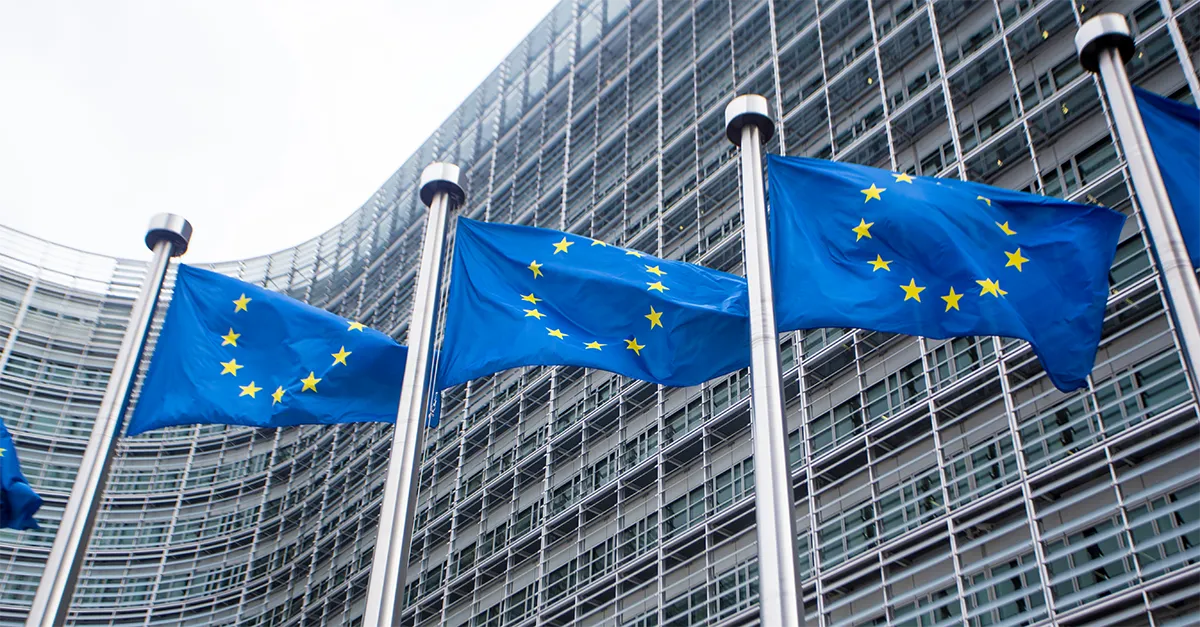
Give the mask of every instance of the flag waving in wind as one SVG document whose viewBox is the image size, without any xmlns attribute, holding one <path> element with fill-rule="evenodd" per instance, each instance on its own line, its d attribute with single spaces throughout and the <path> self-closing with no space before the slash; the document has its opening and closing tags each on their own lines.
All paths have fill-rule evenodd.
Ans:
<svg viewBox="0 0 1200 627">
<path fill-rule="evenodd" d="M 1113 210 L 961 181 L 912 176 L 863 166 L 812 159 L 768 157 L 770 204 L 769 227 L 778 327 L 782 331 L 826 327 L 852 327 L 936 338 L 982 335 L 1014 337 L 1030 341 L 1054 386 L 1067 391 L 1084 386 L 1097 352 L 1108 292 L 1108 273 L 1125 217 Z"/>
<path fill-rule="evenodd" d="M 1152 93 L 1136 87 L 1133 90 L 1144 125 L 1193 268 L 1200 269 L 1200 109 Z"/>
<path fill-rule="evenodd" d="M 221 424 L 263 427 L 361 422 L 395 422 L 407 350 L 382 333 L 277 293 L 209 271 L 180 264 L 173 297 L 127 435 L 132 435 L 167 426 L 193 424 Z"/>
<path fill-rule="evenodd" d="M 33 517 L 43 503 L 43 499 L 34 492 L 21 470 L 16 448 L 12 438 L 4 423 L 0 419 L 0 527 L 22 530 L 40 528 Z"/>
<path fill-rule="evenodd" d="M 443 343 L 438 364 L 438 385 L 443 388 L 510 368 L 534 365 L 570 365 L 608 370 L 633 378 L 670 386 L 691 386 L 750 365 L 747 289 L 745 279 L 688 263 L 664 260 L 581 236 L 541 228 L 486 223 L 460 218 L 457 227 Z"/>
</svg>

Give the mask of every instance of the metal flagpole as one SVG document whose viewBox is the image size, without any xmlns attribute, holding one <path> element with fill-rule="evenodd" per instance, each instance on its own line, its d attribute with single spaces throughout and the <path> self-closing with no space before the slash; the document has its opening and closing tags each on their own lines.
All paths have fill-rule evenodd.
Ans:
<svg viewBox="0 0 1200 627">
<path fill-rule="evenodd" d="M 1195 385 L 1200 386 L 1200 286 L 1189 260 L 1181 232 L 1140 114 L 1124 64 L 1132 58 L 1135 46 L 1125 16 L 1115 13 L 1104 13 L 1096 16 L 1084 23 L 1074 38 L 1080 62 L 1085 69 L 1099 74 L 1111 107 L 1118 134 L 1132 177 L 1135 191 L 1151 236 L 1183 346 L 1183 352 Z"/>
<path fill-rule="evenodd" d="M 164 213 L 152 217 L 144 241 L 154 254 L 139 295 L 133 305 L 130 318 L 81 463 L 26 623 L 27 627 L 47 627 L 64 625 L 100 503 L 106 479 L 147 334 L 157 303 L 170 258 L 186 253 L 192 232 L 192 225 L 180 216 Z"/>
<path fill-rule="evenodd" d="M 758 545 L 760 618 L 763 625 L 798 626 L 804 623 L 803 601 L 800 586 L 794 498 L 788 454 L 786 423 L 783 409 L 779 352 L 767 242 L 766 210 L 762 172 L 762 143 L 773 136 L 774 125 L 769 116 L 767 100 L 761 95 L 742 95 L 730 102 L 725 111 L 727 138 L 740 147 L 745 227 L 743 232 L 749 293 L 753 424 L 753 454 L 756 490 L 756 516 Z"/>
<path fill-rule="evenodd" d="M 420 197 L 429 208 L 408 339 L 409 346 L 386 481 L 363 624 L 367 626 L 398 625 L 414 524 L 419 479 L 418 475 L 431 389 L 430 376 L 446 223 L 451 209 L 465 200 L 465 194 L 459 183 L 460 170 L 457 165 L 435 162 L 426 167 L 421 176 Z"/>
</svg>

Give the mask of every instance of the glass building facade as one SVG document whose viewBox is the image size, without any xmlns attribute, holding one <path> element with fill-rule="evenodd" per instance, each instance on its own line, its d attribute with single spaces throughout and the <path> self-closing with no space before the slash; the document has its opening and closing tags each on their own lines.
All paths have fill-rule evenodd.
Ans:
<svg viewBox="0 0 1200 627">
<path fill-rule="evenodd" d="M 1127 14 L 1138 42 L 1129 73 L 1139 85 L 1195 103 L 1200 52 L 1200 0 L 563 0 L 365 205 L 328 233 L 273 255 L 207 266 L 351 317 L 405 340 L 425 214 L 417 196 L 418 172 L 433 159 L 462 165 L 469 217 L 562 229 L 739 274 L 743 271 L 736 149 L 724 138 L 723 106 L 737 93 L 765 94 L 779 125 L 768 151 L 849 161 L 930 176 L 957 177 L 1110 206 L 1130 216 L 1114 263 L 1104 336 L 1089 388 L 1069 395 L 1054 390 L 1024 342 L 987 337 L 938 341 L 840 328 L 783 334 L 781 343 L 805 604 L 810 625 L 1188 624 L 1200 611 L 1200 420 L 1147 238 L 1098 82 L 1077 64 L 1072 38 L 1080 22 L 1104 10 Z M 441 427 L 427 434 L 404 620 L 420 625 L 744 625 L 758 622 L 754 484 L 746 371 L 690 388 L 661 388 L 594 370 L 539 367 L 501 373 L 445 392 Z M 73 624 L 359 625 L 363 610 L 392 431 L 386 424 L 263 430 L 206 426 L 169 429 L 122 440 L 73 606 Z M 26 474 L 46 499 L 41 532 L 0 532 L 0 624 L 20 624 L 28 610 L 146 264 L 91 255 L 0 228 L 0 414 L 16 436 Z"/>
</svg>

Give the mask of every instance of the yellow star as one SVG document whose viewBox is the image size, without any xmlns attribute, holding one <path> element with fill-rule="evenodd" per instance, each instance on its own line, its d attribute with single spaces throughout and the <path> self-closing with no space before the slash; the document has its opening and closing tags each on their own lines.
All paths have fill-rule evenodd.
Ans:
<svg viewBox="0 0 1200 627">
<path fill-rule="evenodd" d="M 1029 261 L 1029 259 L 1022 256 L 1020 247 L 1015 253 L 1004 252 L 1008 258 L 1008 262 L 1005 267 L 1015 266 L 1019 272 L 1022 271 L 1021 265 L 1024 263 Z"/>
<path fill-rule="evenodd" d="M 235 305 L 235 314 L 239 311 L 248 311 L 247 306 L 252 299 L 246 297 L 244 293 L 242 293 L 239 299 L 232 301 Z"/>
<path fill-rule="evenodd" d="M 627 344 L 626 348 L 635 352 L 635 355 L 640 355 L 640 350 L 646 346 L 638 344 L 636 338 L 634 338 L 629 340 L 625 340 L 626 344 Z"/>
<path fill-rule="evenodd" d="M 538 263 L 534 259 L 528 267 L 533 273 L 535 279 L 540 276 L 544 276 L 543 275 L 540 270 L 543 264 Z"/>
<path fill-rule="evenodd" d="M 877 255 L 876 260 L 866 262 L 873 266 L 873 272 L 882 269 L 890 271 L 889 264 L 893 262 L 890 260 L 882 260 L 881 255 Z"/>
<path fill-rule="evenodd" d="M 238 386 L 242 391 L 239 397 L 244 396 L 249 396 L 254 399 L 256 392 L 261 391 L 262 388 L 256 386 L 252 380 L 249 385 L 245 386 Z"/>
<path fill-rule="evenodd" d="M 948 312 L 951 308 L 961 311 L 959 307 L 959 300 L 962 298 L 963 294 L 956 294 L 952 286 L 948 295 L 940 297 L 947 303 L 945 311 Z"/>
<path fill-rule="evenodd" d="M 553 329 L 547 328 L 548 335 L 555 337 L 559 339 L 563 339 L 569 335 L 564 333 L 557 329 Z"/>
<path fill-rule="evenodd" d="M 0 458 L 2 458 L 3 457 L 6 450 L 7 449 L 1 448 L 0 449 Z"/>
<path fill-rule="evenodd" d="M 875 224 L 873 223 L 866 223 L 864 219 L 860 218 L 860 225 L 859 225 L 851 230 L 857 234 L 856 242 L 862 239 L 863 237 L 872 238 L 869 232 L 869 228 Z"/>
<path fill-rule="evenodd" d="M 546 316 L 535 308 L 535 309 L 524 310 L 525 312 L 525 317 L 534 317 L 539 320 Z"/>
<path fill-rule="evenodd" d="M 984 280 L 977 280 L 977 282 L 982 288 L 980 294 L 980 296 L 988 294 L 998 297 L 1008 294 L 1005 290 L 1000 289 L 999 281 L 993 281 L 989 278 Z"/>
<path fill-rule="evenodd" d="M 339 363 L 343 365 L 348 365 L 345 358 L 353 353 L 345 350 L 344 346 L 342 346 L 339 351 L 339 352 L 331 354 L 335 361 L 331 366 Z"/>
<path fill-rule="evenodd" d="M 585 344 L 585 349 L 589 349 L 602 350 L 602 347 L 606 345 L 596 342 L 598 341 L 594 341 L 589 343 Z"/>
<path fill-rule="evenodd" d="M 275 392 L 271 395 L 273 400 L 272 405 L 282 402 L 282 398 L 285 392 L 284 388 L 280 385 Z"/>
<path fill-rule="evenodd" d="M 638 258 L 642 257 L 642 255 L 640 252 L 633 250 L 627 250 L 625 254 L 634 256 Z"/>
<path fill-rule="evenodd" d="M 896 182 L 902 182 L 911 184 L 914 182 L 912 178 L 909 174 L 905 173 L 894 173 L 891 175 L 895 178 Z"/>
<path fill-rule="evenodd" d="M 557 254 L 560 252 L 567 253 L 569 247 L 575 243 L 567 240 L 568 239 L 564 236 L 561 241 L 553 244 L 555 250 L 553 254 Z"/>
<path fill-rule="evenodd" d="M 650 320 L 652 330 L 655 326 L 662 327 L 661 318 L 663 312 L 655 311 L 652 306 L 649 315 L 643 316 Z"/>
<path fill-rule="evenodd" d="M 646 271 L 660 277 L 668 273 L 661 270 L 659 266 L 655 265 L 656 266 L 646 266 Z"/>
<path fill-rule="evenodd" d="M 998 222 L 994 222 L 1005 234 L 1009 236 L 1016 235 L 1017 233 L 1010 229 L 1008 221 L 1007 221 L 1002 224 Z"/>
<path fill-rule="evenodd" d="M 228 374 L 233 374 L 236 378 L 238 370 L 245 367 L 236 363 L 236 359 L 232 359 L 228 362 L 221 362 L 223 369 L 220 375 Z"/>
<path fill-rule="evenodd" d="M 875 225 L 875 222 L 869 222 L 859 217 L 858 222 L 858 226 L 851 229 L 853 232 L 858 234 L 858 238 L 854 238 L 854 242 L 864 238 L 872 240 L 870 228 Z"/>
<path fill-rule="evenodd" d="M 648 287 L 648 291 L 651 290 L 659 291 L 660 293 L 670 289 L 664 286 L 661 281 L 651 283 L 647 283 Z"/>
<path fill-rule="evenodd" d="M 233 329 L 230 327 L 228 334 L 224 336 L 221 336 L 223 340 L 222 346 L 231 345 L 235 347 L 237 346 L 236 340 L 240 338 L 240 334 L 235 333 Z"/>
<path fill-rule="evenodd" d="M 899 286 L 905 291 L 905 296 L 904 300 L 914 299 L 920 303 L 920 298 L 919 294 L 927 288 L 923 287 L 919 287 L 915 285 L 915 279 L 910 279 L 910 283 L 907 285 L 903 285 Z"/>
<path fill-rule="evenodd" d="M 528 295 L 522 295 L 521 300 L 535 304 L 543 299 L 536 298 L 532 292 Z"/>
<path fill-rule="evenodd" d="M 350 321 L 349 324 L 348 331 L 360 331 L 360 332 L 364 331 L 365 327 L 366 326 L 359 322 Z"/>
<path fill-rule="evenodd" d="M 607 245 L 605 242 L 598 240 L 592 240 L 591 245 L 592 246 L 600 246 L 607 247 Z"/>
<path fill-rule="evenodd" d="M 315 373 L 311 371 L 307 378 L 300 380 L 303 385 L 302 392 L 311 390 L 315 393 L 317 390 L 316 385 L 323 379 L 315 378 Z"/>
<path fill-rule="evenodd" d="M 977 196 L 977 200 L 981 200 L 985 202 L 988 206 L 991 206 L 991 200 L 987 198 L 980 195 L 981 196 Z"/>
<path fill-rule="evenodd" d="M 881 192 L 886 191 L 886 188 L 879 188 L 872 182 L 871 188 L 860 190 L 866 196 L 864 203 L 872 199 L 881 200 Z"/>
</svg>

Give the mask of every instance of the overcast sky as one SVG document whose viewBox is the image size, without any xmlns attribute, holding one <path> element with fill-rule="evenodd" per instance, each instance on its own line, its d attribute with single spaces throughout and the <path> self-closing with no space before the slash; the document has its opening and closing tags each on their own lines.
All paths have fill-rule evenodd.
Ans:
<svg viewBox="0 0 1200 627">
<path fill-rule="evenodd" d="M 150 255 L 141 242 L 148 217 L 166 210 L 191 219 L 196 231 L 186 259 L 194 262 L 233 259 L 273 252 L 318 235 L 356 210 L 418 147 L 556 4 L 553 0 L 339 0 L 335 1 L 63 0 L 0 0 L 0 224 L 85 250 L 140 259 Z"/>
</svg>

